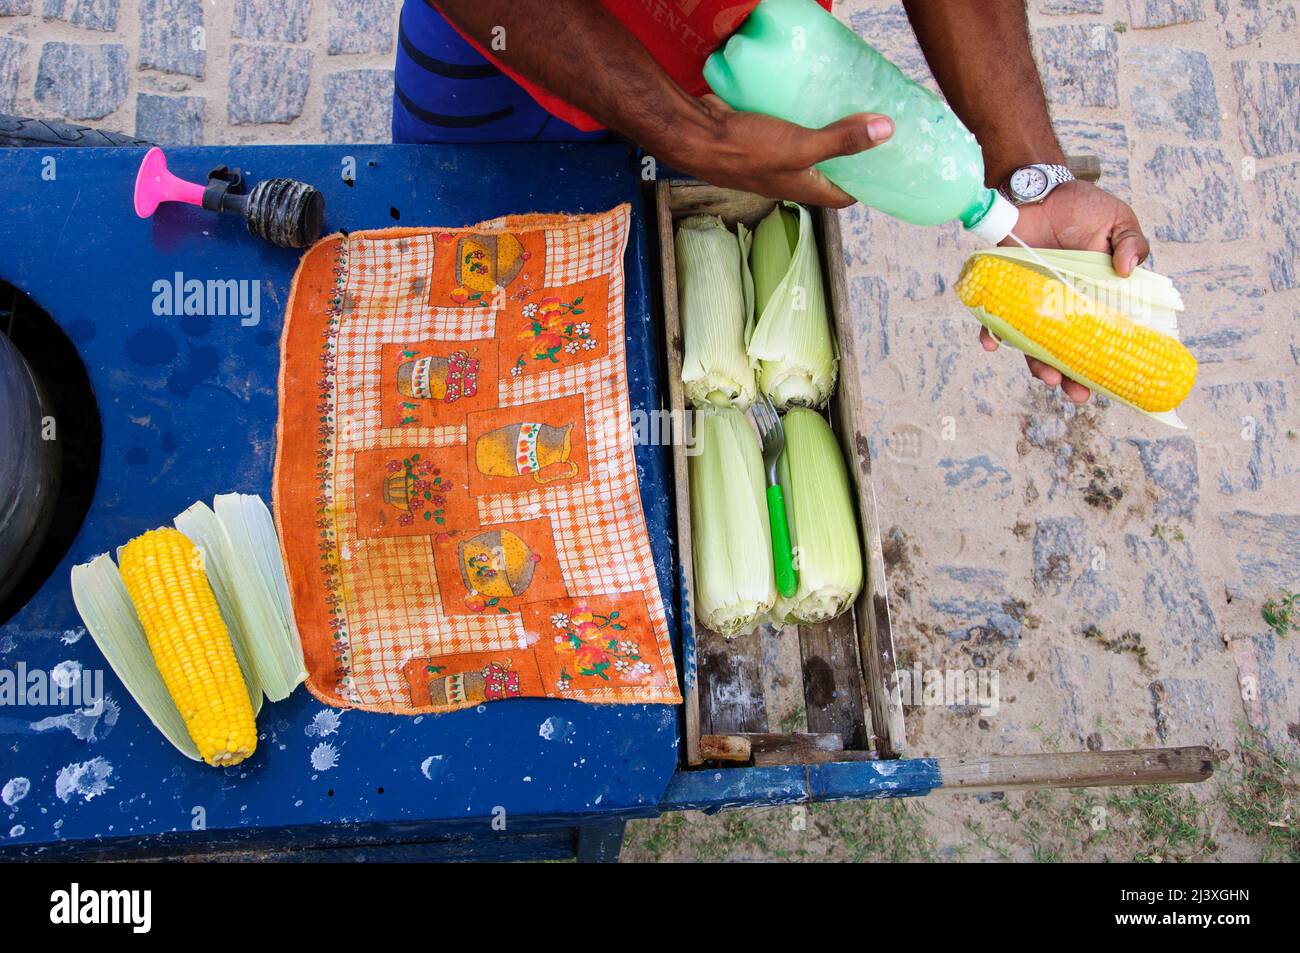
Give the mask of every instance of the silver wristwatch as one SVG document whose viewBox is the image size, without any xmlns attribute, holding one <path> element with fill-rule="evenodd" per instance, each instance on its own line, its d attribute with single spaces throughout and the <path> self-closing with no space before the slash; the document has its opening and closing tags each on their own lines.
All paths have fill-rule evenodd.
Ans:
<svg viewBox="0 0 1300 953">
<path fill-rule="evenodd" d="M 1018 206 L 1040 202 L 1057 187 L 1076 178 L 1066 166 L 1053 164 L 1030 164 L 1019 167 L 1012 172 L 1006 183 L 998 189 L 1005 197 Z"/>
</svg>

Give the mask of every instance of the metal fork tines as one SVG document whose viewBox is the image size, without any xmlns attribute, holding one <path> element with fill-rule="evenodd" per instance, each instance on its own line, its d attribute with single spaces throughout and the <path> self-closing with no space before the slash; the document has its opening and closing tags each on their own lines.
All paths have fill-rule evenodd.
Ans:
<svg viewBox="0 0 1300 953">
<path fill-rule="evenodd" d="M 767 469 L 768 486 L 776 485 L 778 481 L 778 461 L 784 448 L 784 432 L 782 422 L 769 398 L 762 394 L 760 400 L 753 405 L 753 418 L 759 434 L 764 462 Z"/>
</svg>

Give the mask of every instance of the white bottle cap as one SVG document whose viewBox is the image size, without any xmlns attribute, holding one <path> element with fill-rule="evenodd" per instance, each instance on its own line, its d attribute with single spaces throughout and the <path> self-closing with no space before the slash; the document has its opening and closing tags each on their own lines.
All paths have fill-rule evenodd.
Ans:
<svg viewBox="0 0 1300 953">
<path fill-rule="evenodd" d="M 993 203 L 981 219 L 966 230 L 986 245 L 991 246 L 997 245 L 1011 233 L 1018 223 L 1019 209 L 999 192 L 994 191 Z"/>
</svg>

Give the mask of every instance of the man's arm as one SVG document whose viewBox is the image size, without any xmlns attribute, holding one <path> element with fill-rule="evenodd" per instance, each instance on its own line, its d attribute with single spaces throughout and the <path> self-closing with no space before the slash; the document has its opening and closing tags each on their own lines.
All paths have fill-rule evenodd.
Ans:
<svg viewBox="0 0 1300 953">
<path fill-rule="evenodd" d="M 1053 130 L 1038 69 L 1032 54 L 1024 0 L 902 0 L 905 9 L 932 72 L 950 105 L 980 142 L 986 159 L 986 183 L 996 187 L 1018 166 L 1036 162 L 1063 164 L 1064 156 Z"/>
<path fill-rule="evenodd" d="M 1064 163 L 1064 155 L 1055 135 L 1030 42 L 1024 0 L 902 0 L 932 72 L 954 110 L 975 135 L 984 150 L 987 184 L 1001 185 L 1015 168 L 1030 163 Z M 1054 190 L 1042 203 L 1022 207 L 1016 235 L 1035 247 L 1081 249 L 1111 253 L 1116 272 L 1127 277 L 1150 251 L 1136 215 L 1128 205 L 1090 183 L 1071 182 Z M 1050 386 L 1059 385 L 1076 403 L 1088 400 L 1089 390 L 1042 363 L 1027 357 L 1031 372 Z M 980 337 L 986 350 L 996 350 L 997 342 L 983 329 Z"/>
<path fill-rule="evenodd" d="M 680 88 L 630 32 L 594 0 L 441 0 L 435 5 L 463 32 L 516 72 L 627 137 L 666 164 L 715 184 L 809 204 L 842 207 L 854 200 L 829 182 L 812 166 L 826 159 L 861 152 L 887 139 L 893 132 L 892 121 L 869 113 L 847 117 L 820 130 L 810 130 L 766 116 L 733 111 L 713 95 L 697 99 Z M 505 50 L 492 47 L 493 30 L 505 28 Z"/>
<path fill-rule="evenodd" d="M 888 139 L 894 128 L 888 117 L 866 113 L 849 116 L 819 130 L 810 130 L 767 116 L 733 111 L 714 95 L 696 99 L 677 86 L 637 40 L 595 0 L 438 0 L 437 6 L 457 27 L 520 74 L 642 146 L 663 162 L 714 184 L 815 205 L 843 207 L 854 201 L 813 168 L 824 159 L 861 152 Z M 1061 160 L 1029 41 L 1024 0 L 903 0 L 934 74 L 958 114 L 976 135 L 984 149 L 991 183 L 1022 163 Z M 1127 276 L 1149 251 L 1132 209 L 1090 183 L 1074 182 L 1056 189 L 1044 202 L 1022 209 L 1017 234 L 1031 245 L 1112 252 L 1119 274 Z M 1087 401 L 1088 390 L 1047 365 L 1029 359 L 1030 371 L 1049 385 L 1061 384 L 1072 400 Z M 493 31 L 500 26 L 506 30 L 506 49 L 493 49 Z M 986 350 L 996 349 L 997 343 L 986 332 L 981 335 Z"/>
</svg>

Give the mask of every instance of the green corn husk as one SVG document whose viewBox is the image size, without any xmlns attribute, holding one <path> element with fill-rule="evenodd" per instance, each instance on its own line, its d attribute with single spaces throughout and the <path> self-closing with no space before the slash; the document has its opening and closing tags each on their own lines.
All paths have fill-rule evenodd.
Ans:
<svg viewBox="0 0 1300 953">
<path fill-rule="evenodd" d="M 150 720 L 171 744 L 187 758 L 200 762 L 201 757 L 182 716 L 168 691 L 152 655 L 146 636 L 117 567 L 106 552 L 87 563 L 74 566 L 71 572 L 71 589 L 74 603 L 89 633 L 101 650 L 113 671 Z"/>
<path fill-rule="evenodd" d="M 750 234 L 742 226 L 738 235 L 733 235 L 718 216 L 690 216 L 679 223 L 675 239 L 679 312 L 684 334 L 682 378 L 688 402 L 697 407 L 709 404 L 732 405 L 746 410 L 754 401 L 757 391 L 754 368 L 745 350 L 752 329 L 753 295 L 746 285 L 742 265 L 748 250 Z"/>
<path fill-rule="evenodd" d="M 247 660 L 255 678 L 250 680 L 250 690 L 254 681 L 272 703 L 284 699 L 307 677 L 272 516 L 261 499 L 255 495 L 225 494 L 214 498 L 214 509 L 199 501 L 174 519 L 174 525 L 204 552 L 206 569 L 241 662 Z"/>
<path fill-rule="evenodd" d="M 811 216 L 806 209 L 791 201 L 775 207 L 756 228 L 751 255 L 757 322 L 748 343 L 749 357 L 758 363 L 760 388 L 780 411 L 795 406 L 822 407 L 834 391 L 839 361 L 828 320 L 826 300 Z"/>
<path fill-rule="evenodd" d="M 307 677 L 273 517 L 261 499 L 254 495 L 228 494 L 215 497 L 213 509 L 199 501 L 174 519 L 175 526 L 203 553 L 203 568 L 214 593 L 256 716 L 265 697 L 272 701 L 283 700 Z M 140 621 L 113 558 L 105 553 L 88 562 L 73 567 L 71 574 L 72 599 L 92 637 L 123 684 L 155 726 L 186 757 L 200 761 L 199 751 L 159 672 Z"/>
<path fill-rule="evenodd" d="M 792 598 L 779 597 L 772 616 L 784 624 L 824 622 L 841 614 L 852 605 L 863 585 L 862 553 L 858 536 L 852 495 L 840 447 L 822 415 L 804 408 L 793 408 L 784 416 L 785 448 L 779 463 L 779 476 L 785 498 L 791 539 L 798 576 L 798 590 Z"/>
<path fill-rule="evenodd" d="M 702 625 L 728 637 L 750 633 L 775 604 L 776 596 L 763 466 L 756 433 L 747 418 L 733 407 L 704 407 L 695 413 L 695 452 L 689 459 L 693 554 L 695 575 L 695 614 Z"/>
<path fill-rule="evenodd" d="M 756 314 L 762 314 L 790 268 L 793 252 L 797 245 L 799 234 L 799 215 L 779 203 L 760 223 L 755 231 L 754 246 L 751 250 L 751 267 L 755 289 L 755 300 Z M 756 250 L 761 243 L 763 251 L 760 255 Z"/>
</svg>

